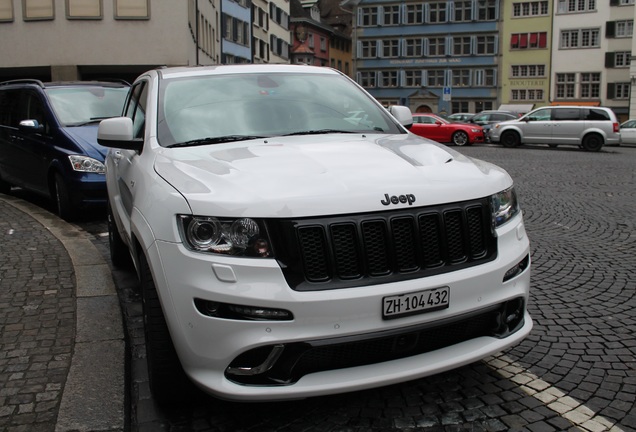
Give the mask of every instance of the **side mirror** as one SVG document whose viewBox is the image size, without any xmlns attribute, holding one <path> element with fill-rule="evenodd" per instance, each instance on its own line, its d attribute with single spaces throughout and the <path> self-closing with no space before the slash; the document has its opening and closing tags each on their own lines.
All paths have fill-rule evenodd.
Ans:
<svg viewBox="0 0 636 432">
<path fill-rule="evenodd" d="M 133 138 L 133 124 L 132 119 L 125 117 L 116 117 L 103 120 L 99 123 L 97 139 L 98 143 L 106 147 L 115 148 L 127 149 L 140 151 L 143 146 L 143 140 L 138 140 Z"/>
<path fill-rule="evenodd" d="M 28 120 L 23 120 L 19 122 L 19 129 L 23 131 L 32 132 L 36 132 L 44 128 L 44 126 L 40 124 L 37 120 L 33 119 L 26 119 Z"/>
<path fill-rule="evenodd" d="M 412 126 L 413 122 L 412 113 L 408 107 L 404 106 L 395 105 L 388 108 L 389 113 L 401 124 L 408 129 Z"/>
</svg>

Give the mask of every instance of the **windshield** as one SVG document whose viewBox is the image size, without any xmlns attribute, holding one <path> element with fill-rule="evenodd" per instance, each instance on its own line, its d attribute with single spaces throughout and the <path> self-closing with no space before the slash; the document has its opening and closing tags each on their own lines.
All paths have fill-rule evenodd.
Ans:
<svg viewBox="0 0 636 432">
<path fill-rule="evenodd" d="M 331 75 L 298 73 L 251 73 L 192 77 L 164 80 L 160 92 L 158 126 L 158 141 L 162 146 L 197 145 L 273 136 L 330 133 L 400 133 L 401 131 L 385 110 L 347 78 L 335 74 Z"/>
<path fill-rule="evenodd" d="M 58 119 L 63 126 L 78 126 L 90 123 L 97 122 L 102 119 L 121 115 L 128 90 L 128 87 L 110 87 L 81 85 L 76 87 L 55 87 L 47 88 L 46 91 Z"/>
</svg>

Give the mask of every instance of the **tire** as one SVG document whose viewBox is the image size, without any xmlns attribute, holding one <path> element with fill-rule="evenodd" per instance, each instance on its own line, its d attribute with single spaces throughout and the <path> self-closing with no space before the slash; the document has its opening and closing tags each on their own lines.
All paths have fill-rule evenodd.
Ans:
<svg viewBox="0 0 636 432">
<path fill-rule="evenodd" d="M 77 219 L 78 211 L 74 205 L 72 197 L 61 174 L 56 172 L 54 175 L 53 196 L 56 206 L 58 216 L 67 221 L 71 222 Z"/>
<path fill-rule="evenodd" d="M 146 343 L 146 356 L 150 388 L 156 402 L 161 405 L 168 405 L 183 404 L 193 392 L 193 388 L 183 370 L 170 336 L 150 268 L 146 256 L 142 253 L 139 258 L 140 268 L 140 281 L 141 289 L 145 339 Z"/>
<path fill-rule="evenodd" d="M 507 148 L 510 148 L 517 147 L 521 144 L 519 135 L 516 132 L 512 131 L 506 131 L 501 134 L 500 141 L 503 146 Z"/>
<path fill-rule="evenodd" d="M 107 208 L 107 219 L 108 233 L 110 256 L 113 266 L 119 268 L 131 268 L 132 261 L 128 247 L 124 242 L 118 230 L 113 218 L 111 207 L 108 201 Z"/>
<path fill-rule="evenodd" d="M 463 146 L 469 144 L 469 139 L 467 133 L 463 131 L 455 131 L 452 136 L 452 143 L 458 146 Z"/>
<path fill-rule="evenodd" d="M 603 146 L 604 142 L 602 136 L 595 133 L 593 133 L 585 136 L 582 141 L 582 148 L 587 151 L 596 152 L 600 150 Z"/>
</svg>

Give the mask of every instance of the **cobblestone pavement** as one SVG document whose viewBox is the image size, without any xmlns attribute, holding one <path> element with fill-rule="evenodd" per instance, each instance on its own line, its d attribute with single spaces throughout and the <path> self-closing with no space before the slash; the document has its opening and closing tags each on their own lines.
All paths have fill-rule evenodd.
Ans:
<svg viewBox="0 0 636 432">
<path fill-rule="evenodd" d="M 12 206 L 0 205 L 0 431 L 50 431 L 54 430 L 59 405 L 70 366 L 75 334 L 75 288 L 70 257 L 60 242 L 37 222 Z"/>
<path fill-rule="evenodd" d="M 636 431 L 636 229 L 636 148 L 606 148 L 596 154 L 569 148 L 527 147 L 512 149 L 486 145 L 456 149 L 461 153 L 495 163 L 507 169 L 516 182 L 531 242 L 533 270 L 530 311 L 536 324 L 530 336 L 519 345 L 498 355 L 453 371 L 406 383 L 361 392 L 289 402 L 246 404 L 225 402 L 200 394 L 186 406 L 163 409 L 156 406 L 149 392 L 146 372 L 141 310 L 133 274 L 118 270 L 114 273 L 127 323 L 131 353 L 131 431 L 420 431 Z M 83 226 L 106 255 L 107 247 L 103 220 Z"/>
</svg>

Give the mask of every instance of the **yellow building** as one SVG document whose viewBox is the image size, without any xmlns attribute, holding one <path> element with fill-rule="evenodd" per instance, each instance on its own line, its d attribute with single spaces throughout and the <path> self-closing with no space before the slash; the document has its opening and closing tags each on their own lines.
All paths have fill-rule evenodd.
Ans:
<svg viewBox="0 0 636 432">
<path fill-rule="evenodd" d="M 551 59 L 553 7 L 553 0 L 517 1 L 502 1 L 502 27 L 500 33 L 500 51 L 501 55 L 500 80 L 501 85 L 499 98 L 503 109 L 511 109 L 521 112 L 526 112 L 533 108 L 550 104 L 550 75 Z"/>
</svg>

